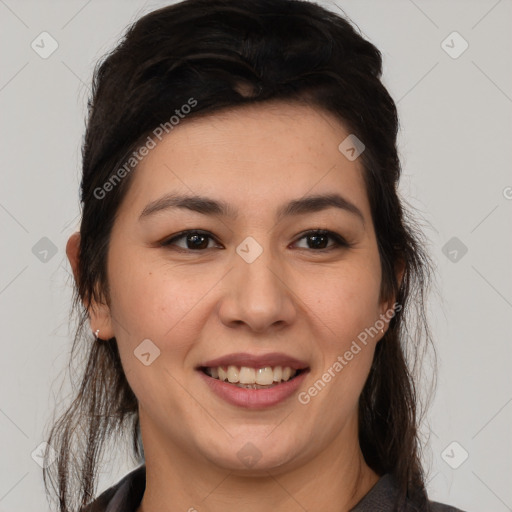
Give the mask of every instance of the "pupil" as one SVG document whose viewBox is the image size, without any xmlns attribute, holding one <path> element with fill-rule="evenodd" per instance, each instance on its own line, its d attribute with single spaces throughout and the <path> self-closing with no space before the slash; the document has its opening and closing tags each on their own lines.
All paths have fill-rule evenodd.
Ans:
<svg viewBox="0 0 512 512">
<path fill-rule="evenodd" d="M 206 247 L 207 245 L 207 240 L 205 236 L 204 235 L 196 234 L 192 234 L 191 236 L 190 234 L 188 240 L 193 244 L 193 248 L 205 248 L 205 246 L 204 242 L 206 239 Z"/>
<path fill-rule="evenodd" d="M 319 239 L 323 239 L 324 243 L 326 239 L 326 236 L 324 235 L 311 235 L 310 238 L 310 240 L 314 240 L 313 245 L 314 247 L 319 248 L 325 248 L 325 244 L 322 244 L 322 242 L 318 243 Z"/>
</svg>

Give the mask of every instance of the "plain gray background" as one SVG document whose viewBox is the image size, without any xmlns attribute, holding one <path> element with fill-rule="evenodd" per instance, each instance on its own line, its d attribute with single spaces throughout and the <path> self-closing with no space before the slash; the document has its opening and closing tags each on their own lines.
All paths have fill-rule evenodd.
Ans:
<svg viewBox="0 0 512 512">
<path fill-rule="evenodd" d="M 511 383 L 512 243 L 512 174 L 510 170 L 512 151 L 512 4 L 511 0 L 448 1 L 404 0 L 383 1 L 340 0 L 336 2 L 384 54 L 384 82 L 398 104 L 401 121 L 400 150 L 403 166 L 402 195 L 421 212 L 437 268 L 441 297 L 432 296 L 430 308 L 433 332 L 439 358 L 439 379 L 437 393 L 422 432 L 430 439 L 424 455 L 430 497 L 471 512 L 512 511 L 512 387 Z M 2 237 L 2 261 L 0 277 L 0 307 L 2 323 L 2 370 L 0 374 L 0 432 L 1 436 L 0 511 L 49 510 L 42 486 L 42 470 L 31 455 L 42 441 L 55 399 L 65 396 L 68 385 L 65 373 L 72 337 L 68 323 L 71 289 L 65 243 L 79 223 L 78 187 L 85 108 L 93 66 L 118 41 L 127 25 L 143 14 L 171 2 L 115 1 L 45 1 L 0 0 L 1 77 L 0 82 L 2 185 L 0 192 L 0 221 Z M 111 485 L 134 466 L 120 454 L 102 474 L 99 491 Z M 30 47 L 46 30 L 59 46 L 49 58 L 43 58 Z M 318 2 L 336 11 L 335 2 Z"/>
</svg>

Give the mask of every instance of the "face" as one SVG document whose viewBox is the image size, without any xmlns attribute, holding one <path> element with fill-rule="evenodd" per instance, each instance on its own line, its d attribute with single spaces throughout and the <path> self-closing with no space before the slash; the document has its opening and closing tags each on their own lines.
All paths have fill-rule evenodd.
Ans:
<svg viewBox="0 0 512 512">
<path fill-rule="evenodd" d="M 91 316 L 91 327 L 101 329 L 100 338 L 116 337 L 126 378 L 138 399 L 146 457 L 156 452 L 182 453 L 198 463 L 246 472 L 296 467 L 332 447 L 339 452 L 357 446 L 357 406 L 381 333 L 382 318 L 393 302 L 380 303 L 381 268 L 360 159 L 348 160 L 337 147 L 349 134 L 333 116 L 309 107 L 281 103 L 240 109 L 200 119 L 185 120 L 164 138 L 139 164 L 112 230 L 108 256 L 110 307 L 96 310 Z M 225 363 L 229 380 L 279 379 L 279 365 L 297 371 L 296 378 L 264 389 L 248 389 L 207 376 L 203 367 L 213 363 L 211 373 L 219 372 L 217 361 Z M 246 455 L 258 458 L 258 465 L 251 469 Z M 185 200 L 186 196 L 198 196 L 209 201 Z"/>
</svg>

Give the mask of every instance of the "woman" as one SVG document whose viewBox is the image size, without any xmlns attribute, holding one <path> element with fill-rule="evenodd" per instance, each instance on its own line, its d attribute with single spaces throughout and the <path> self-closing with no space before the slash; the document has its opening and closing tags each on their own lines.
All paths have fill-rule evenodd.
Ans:
<svg viewBox="0 0 512 512">
<path fill-rule="evenodd" d="M 182 510 L 301 510 L 348 511 L 391 510 L 452 511 L 457 509 L 428 501 L 419 450 L 416 386 L 403 351 L 416 350 L 430 337 L 422 306 L 432 267 L 419 234 L 411 228 L 397 194 L 400 166 L 396 148 L 398 122 L 395 104 L 380 81 L 382 55 L 345 20 L 313 3 L 288 0 L 190 0 L 147 14 L 130 28 L 121 44 L 97 67 L 83 151 L 82 216 L 80 231 L 69 238 L 67 252 L 76 282 L 75 306 L 81 314 L 74 350 L 84 338 L 88 359 L 79 392 L 69 408 L 52 429 L 48 441 L 58 458 L 45 472 L 46 487 L 55 489 L 61 510 L 167 512 Z M 95 499 L 93 494 L 103 443 L 129 429 L 139 467 Z M 418 312 L 412 334 L 405 324 L 411 309 Z"/>
</svg>

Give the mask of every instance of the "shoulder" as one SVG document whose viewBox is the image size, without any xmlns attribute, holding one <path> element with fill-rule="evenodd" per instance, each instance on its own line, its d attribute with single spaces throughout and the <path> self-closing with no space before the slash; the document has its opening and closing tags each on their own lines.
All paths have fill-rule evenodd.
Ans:
<svg viewBox="0 0 512 512">
<path fill-rule="evenodd" d="M 436 502 L 430 502 L 431 510 L 431 512 L 465 512 L 460 509 L 456 508 L 452 506 Z"/>
<path fill-rule="evenodd" d="M 146 466 L 142 465 L 129 473 L 117 483 L 106 490 L 80 512 L 135 512 L 141 501 L 145 488 Z M 391 512 L 393 508 L 393 502 L 396 495 L 396 487 L 391 474 L 385 474 L 368 493 L 350 512 Z M 437 502 L 429 501 L 429 512 L 465 512 L 455 507 Z M 418 512 L 416 507 L 412 506 L 409 502 L 406 506 L 407 512 Z"/>
<path fill-rule="evenodd" d="M 141 501 L 145 488 L 146 466 L 142 465 L 132 471 L 125 476 L 118 482 L 103 492 L 92 502 L 79 512 L 135 512 Z"/>
<path fill-rule="evenodd" d="M 350 512 L 391 512 L 395 510 L 395 501 L 398 495 L 398 489 L 394 478 L 389 472 L 381 477 L 378 481 L 362 499 Z M 420 510 L 407 498 L 403 508 L 404 512 L 465 512 L 449 505 L 431 501 L 428 502 L 428 510 Z"/>
</svg>

